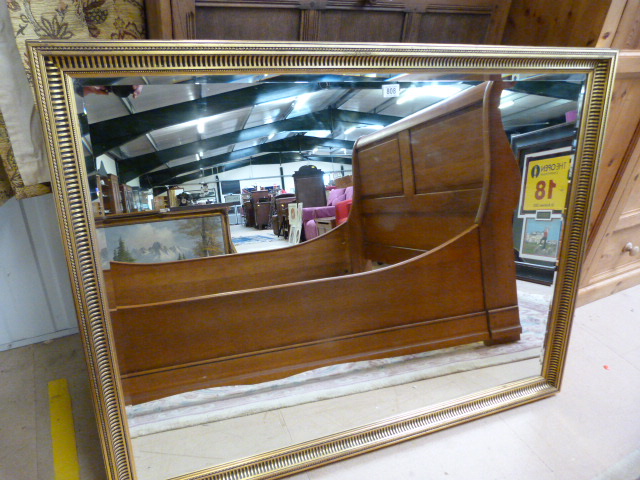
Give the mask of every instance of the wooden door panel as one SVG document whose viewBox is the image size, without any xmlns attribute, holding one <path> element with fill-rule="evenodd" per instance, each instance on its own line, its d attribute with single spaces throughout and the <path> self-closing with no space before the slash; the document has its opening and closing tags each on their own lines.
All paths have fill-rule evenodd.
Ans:
<svg viewBox="0 0 640 480">
<path fill-rule="evenodd" d="M 429 13 L 421 16 L 419 31 L 416 41 L 422 43 L 453 43 L 480 44 L 487 43 L 487 35 L 491 22 L 491 14 L 457 13 Z"/>
<path fill-rule="evenodd" d="M 362 11 L 348 10 L 325 10 L 320 13 L 318 40 L 326 41 L 385 42 L 400 42 L 403 38 L 403 29 L 405 14 L 401 12 Z"/>
<path fill-rule="evenodd" d="M 150 38 L 248 40 L 396 42 L 451 43 L 500 43 L 512 0 L 380 0 L 373 3 L 360 0 L 256 0 L 233 1 L 219 0 L 173 0 L 159 4 L 154 0 L 146 0 Z"/>
<path fill-rule="evenodd" d="M 230 8 L 198 8 L 196 16 L 196 34 L 198 39 L 227 40 L 283 40 L 298 41 L 300 36 L 300 11 L 293 9 L 275 8 L 271 9 L 259 8 Z"/>
<path fill-rule="evenodd" d="M 600 276 L 610 277 L 616 274 L 615 270 L 620 269 L 626 270 L 630 268 L 637 268 L 640 264 L 640 254 L 632 255 L 624 250 L 625 244 L 630 243 L 634 246 L 640 245 L 640 225 L 636 225 L 632 227 L 619 230 L 611 234 L 611 236 L 604 249 L 601 256 L 598 260 L 598 272 Z"/>
</svg>

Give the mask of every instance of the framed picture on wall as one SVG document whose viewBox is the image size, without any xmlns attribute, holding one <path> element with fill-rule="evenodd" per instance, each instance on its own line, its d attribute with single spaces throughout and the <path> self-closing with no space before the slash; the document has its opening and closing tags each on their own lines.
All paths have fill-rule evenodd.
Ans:
<svg viewBox="0 0 640 480">
<path fill-rule="evenodd" d="M 573 161 L 573 153 L 570 146 L 562 148 L 529 154 L 525 156 L 522 171 L 522 184 L 519 216 L 525 217 L 534 216 L 540 211 L 549 211 L 560 216 L 565 206 L 570 180 Z"/>
<path fill-rule="evenodd" d="M 520 254 L 521 258 L 555 262 L 558 257 L 562 226 L 562 218 L 554 218 L 547 220 L 538 220 L 534 218 L 525 218 L 523 234 L 521 238 Z"/>
<path fill-rule="evenodd" d="M 289 203 L 287 209 L 288 207 L 289 233 L 288 242 L 291 244 L 296 244 L 300 243 L 301 234 L 303 226 L 302 223 L 302 213 L 303 203 Z"/>
<path fill-rule="evenodd" d="M 111 262 L 142 263 L 161 263 L 228 254 L 234 251 L 231 245 L 226 210 L 217 207 L 198 211 L 157 213 L 133 215 L 128 214 L 109 217 L 99 222 L 96 229 L 100 255 L 103 268 L 108 269 Z"/>
<path fill-rule="evenodd" d="M 511 145 L 520 167 L 522 178 L 519 206 L 514 215 L 514 248 L 516 259 L 517 279 L 550 285 L 554 280 L 558 255 L 558 245 L 551 247 L 554 235 L 560 238 L 564 215 L 564 206 L 571 187 L 571 180 L 577 135 L 577 128 L 575 122 L 570 122 L 511 136 Z M 536 235 L 542 235 L 548 227 L 547 245 L 533 245 Z"/>
</svg>

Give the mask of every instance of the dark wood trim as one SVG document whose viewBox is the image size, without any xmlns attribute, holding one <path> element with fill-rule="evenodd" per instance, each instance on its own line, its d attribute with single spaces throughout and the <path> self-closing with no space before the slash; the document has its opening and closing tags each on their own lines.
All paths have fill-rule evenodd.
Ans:
<svg viewBox="0 0 640 480">
<path fill-rule="evenodd" d="M 197 38 L 196 33 L 195 17 L 196 15 L 195 0 L 171 0 L 172 4 L 173 31 L 174 39 L 181 40 L 189 40 Z"/>
<path fill-rule="evenodd" d="M 171 0 L 145 0 L 145 5 L 148 37 L 154 39 L 169 40 L 173 38 L 173 25 Z"/>
<path fill-rule="evenodd" d="M 383 0 L 376 1 L 362 0 L 275 0 L 271 1 L 253 0 L 236 1 L 220 0 L 146 0 L 147 18 L 149 38 L 156 39 L 197 39 L 196 22 L 197 11 L 204 9 L 244 8 L 285 9 L 300 9 L 300 26 L 299 41 L 316 41 L 320 38 L 319 23 L 323 10 L 344 10 L 368 12 L 406 12 L 400 41 L 410 43 L 418 41 L 420 24 L 423 15 L 436 14 L 465 14 L 488 15 L 491 19 L 483 39 L 484 43 L 497 44 L 501 42 L 512 0 L 440 0 L 434 1 L 412 0 L 401 1 Z M 450 43 L 456 43 L 453 38 Z"/>
<path fill-rule="evenodd" d="M 300 41 L 319 41 L 320 18 L 320 14 L 318 10 L 307 9 L 300 12 L 301 19 L 300 22 Z"/>
</svg>

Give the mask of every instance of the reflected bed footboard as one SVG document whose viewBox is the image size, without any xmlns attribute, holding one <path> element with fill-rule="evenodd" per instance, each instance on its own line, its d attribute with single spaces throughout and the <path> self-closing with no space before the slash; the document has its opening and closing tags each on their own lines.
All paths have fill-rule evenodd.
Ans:
<svg viewBox="0 0 640 480">
<path fill-rule="evenodd" d="M 268 381 L 326 365 L 402 355 L 475 342 L 497 343 L 518 340 L 521 330 L 518 313 L 511 222 L 519 191 L 519 172 L 504 132 L 498 109 L 501 83 L 486 82 L 358 140 L 353 153 L 354 201 L 348 222 L 328 234 L 301 245 L 274 251 L 174 262 L 169 270 L 165 264 L 141 265 L 114 263 L 105 275 L 109 287 L 110 313 L 127 404 L 134 404 L 200 388 Z"/>
</svg>

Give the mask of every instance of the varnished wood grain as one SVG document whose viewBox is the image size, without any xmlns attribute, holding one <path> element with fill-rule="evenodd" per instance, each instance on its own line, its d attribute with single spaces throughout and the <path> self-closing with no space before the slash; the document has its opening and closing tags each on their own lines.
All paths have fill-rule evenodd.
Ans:
<svg viewBox="0 0 640 480">
<path fill-rule="evenodd" d="M 580 282 L 579 304 L 587 303 L 633 285 L 640 280 L 640 274 L 633 270 L 640 271 L 640 255 L 632 256 L 622 250 L 629 241 L 634 245 L 640 245 L 640 215 L 635 214 L 640 207 L 640 112 L 637 106 L 640 102 L 640 51 L 621 52 L 619 59 L 620 73 L 615 80 L 607 128 L 591 218 L 591 229 Z"/>
<path fill-rule="evenodd" d="M 170 0 L 170 12 L 165 8 L 157 8 L 154 2 L 147 0 L 147 20 L 150 27 L 150 38 L 167 38 L 167 31 L 176 39 L 283 40 L 383 42 L 462 43 L 499 44 L 502 38 L 512 0 L 440 0 L 426 2 L 422 0 L 393 0 L 365 3 L 360 0 L 347 0 L 314 2 L 309 0 L 244 0 L 240 1 L 212 0 L 202 0 L 197 3 L 193 0 Z"/>
<path fill-rule="evenodd" d="M 501 89 L 493 88 L 488 93 L 485 103 L 483 128 L 486 148 L 485 158 L 491 161 L 484 165 L 490 169 L 486 173 L 490 179 L 489 186 L 485 193 L 487 195 L 479 231 L 485 301 L 486 308 L 490 310 L 507 308 L 517 304 L 517 294 L 515 278 L 515 266 L 513 250 L 513 211 L 518 202 L 520 190 L 520 171 L 501 123 L 499 108 Z M 499 341 L 500 334 L 490 326 L 493 340 Z M 510 320 L 513 325 L 517 317 L 517 312 L 511 311 L 510 315 L 515 316 Z"/>
<path fill-rule="evenodd" d="M 349 269 L 344 228 L 336 228 L 327 235 L 299 245 L 265 252 L 254 252 L 155 264 L 143 264 L 112 262 L 110 275 L 118 279 L 113 288 L 115 299 L 111 308 L 190 298 L 204 295 L 263 287 L 268 285 L 293 283 L 317 278 L 332 277 L 349 273 Z M 169 288 L 152 288 L 158 285 L 165 285 Z"/>
<path fill-rule="evenodd" d="M 618 186 L 622 180 L 621 176 L 633 153 L 633 149 L 640 138 L 640 111 L 637 107 L 640 103 L 640 69 L 637 78 L 622 78 L 616 80 L 612 97 L 605 138 L 605 142 L 598 173 L 598 179 L 595 190 L 590 223 L 591 230 L 596 229 L 603 220 L 604 209 L 610 208 L 612 199 Z"/>
<path fill-rule="evenodd" d="M 364 226 L 367 241 L 397 247 L 428 250 L 434 248 L 462 232 L 475 222 L 481 200 L 482 189 L 416 195 L 410 198 L 400 197 L 367 199 L 362 202 Z"/>
<path fill-rule="evenodd" d="M 403 26 L 405 16 L 402 12 L 331 10 L 321 11 L 319 25 L 319 41 L 352 41 L 361 42 L 366 41 L 389 42 L 400 42 L 402 38 Z"/>
<path fill-rule="evenodd" d="M 197 39 L 223 40 L 227 39 L 240 40 L 283 40 L 296 41 L 300 39 L 300 26 L 301 12 L 296 10 L 277 8 L 239 8 L 228 7 L 224 8 L 198 8 L 196 18 Z"/>
<path fill-rule="evenodd" d="M 612 0 L 603 0 L 595 2 L 591 0 L 513 0 L 502 40 L 503 45 L 567 46 L 584 47 L 591 47 L 596 45 L 610 5 Z"/>
<path fill-rule="evenodd" d="M 156 39 L 173 39 L 173 26 L 170 0 L 145 0 L 145 16 L 154 20 L 147 22 L 148 37 Z"/>
<path fill-rule="evenodd" d="M 120 308 L 113 324 L 121 371 L 128 373 L 193 363 L 213 358 L 252 355 L 265 350 L 290 348 L 296 345 L 329 341 L 351 335 L 365 335 L 367 331 L 399 327 L 441 318 L 482 312 L 484 308 L 479 252 L 476 247 L 478 234 L 476 227 L 431 255 L 426 254 L 408 263 L 358 275 L 243 291 L 233 294 L 221 294 L 144 306 Z M 425 272 L 438 272 L 438 282 L 417 281 Z M 294 365 L 296 358 L 288 360 Z"/>
<path fill-rule="evenodd" d="M 359 175 L 361 179 L 361 186 L 360 190 L 362 197 L 381 195 L 401 195 L 403 191 L 403 183 L 400 153 L 398 139 L 394 136 L 389 139 L 373 145 L 358 152 L 359 162 Z"/>
<path fill-rule="evenodd" d="M 285 350 L 277 350 L 239 358 L 222 358 L 214 361 L 195 364 L 183 369 L 178 377 L 173 370 L 160 369 L 137 374 L 124 375 L 123 382 L 127 403 L 139 403 L 197 388 L 216 386 L 253 383 L 269 381 L 335 363 L 344 363 L 411 354 L 423 351 L 449 347 L 458 344 L 487 340 L 486 315 L 478 314 L 412 325 L 402 329 L 393 329 L 371 332 L 362 337 L 353 337 L 310 345 L 303 345 Z M 289 362 L 293 352 L 297 359 L 296 363 Z"/>
<path fill-rule="evenodd" d="M 622 50 L 632 50 L 640 48 L 640 5 L 637 1 L 627 0 L 613 0 L 599 39 L 598 46 L 621 49 Z"/>
<path fill-rule="evenodd" d="M 364 246 L 364 254 L 366 258 L 373 259 L 373 261 L 390 265 L 414 258 L 424 253 L 424 250 L 413 249 L 385 244 L 378 244 L 367 241 Z"/>
<path fill-rule="evenodd" d="M 172 20 L 173 39 L 180 40 L 196 39 L 196 15 L 195 0 L 171 0 Z"/>
<path fill-rule="evenodd" d="M 602 48 L 611 48 L 616 37 L 616 33 L 628 4 L 633 3 L 628 0 L 611 0 L 611 2 L 604 22 L 602 26 L 599 38 L 597 42 L 596 46 Z"/>
<path fill-rule="evenodd" d="M 411 143 L 414 162 L 415 189 L 417 193 L 426 193 L 456 189 L 478 188 L 482 186 L 484 173 L 484 163 L 477 160 L 484 155 L 477 149 L 483 146 L 483 131 L 477 127 L 482 124 L 482 104 L 478 104 L 476 108 L 470 108 L 456 114 L 442 117 L 432 124 L 414 128 L 411 132 Z M 457 138 L 451 135 L 451 130 L 458 130 L 466 132 L 463 136 Z"/>
<path fill-rule="evenodd" d="M 489 43 L 490 28 L 492 20 L 492 12 L 465 13 L 461 12 L 451 13 L 447 12 L 439 13 L 433 13 L 421 16 L 419 24 L 419 32 L 417 36 L 417 41 L 423 43 L 447 43 L 454 39 L 459 43 L 476 44 L 482 44 Z"/>
</svg>

